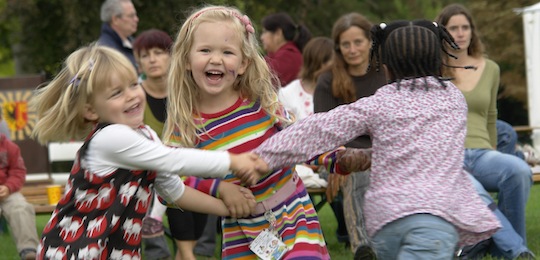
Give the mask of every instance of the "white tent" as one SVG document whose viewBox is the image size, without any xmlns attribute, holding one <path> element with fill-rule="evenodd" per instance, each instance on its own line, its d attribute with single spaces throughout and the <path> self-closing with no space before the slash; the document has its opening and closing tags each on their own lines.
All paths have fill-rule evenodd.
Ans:
<svg viewBox="0 0 540 260">
<path fill-rule="evenodd" d="M 529 125 L 532 126 L 540 126 L 540 2 L 537 4 L 519 9 L 514 9 L 514 11 L 523 15 L 523 26 L 525 46 L 526 68 L 527 81 L 528 101 Z M 533 143 L 536 149 L 540 149 L 540 129 L 534 129 L 532 135 Z"/>
</svg>

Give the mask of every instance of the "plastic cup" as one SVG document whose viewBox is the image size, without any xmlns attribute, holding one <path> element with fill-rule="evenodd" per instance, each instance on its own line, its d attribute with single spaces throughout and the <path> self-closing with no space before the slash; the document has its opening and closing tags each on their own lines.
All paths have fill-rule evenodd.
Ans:
<svg viewBox="0 0 540 260">
<path fill-rule="evenodd" d="M 48 185 L 47 188 L 48 201 L 50 205 L 56 205 L 60 200 L 62 195 L 61 190 L 62 189 L 61 185 Z"/>
</svg>

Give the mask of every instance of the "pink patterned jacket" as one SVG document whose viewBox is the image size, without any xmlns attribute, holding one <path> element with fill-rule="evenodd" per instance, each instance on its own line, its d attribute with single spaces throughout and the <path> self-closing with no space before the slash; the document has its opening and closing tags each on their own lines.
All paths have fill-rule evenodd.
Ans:
<svg viewBox="0 0 540 260">
<path fill-rule="evenodd" d="M 296 123 L 267 140 L 255 150 L 272 168 L 279 168 L 291 164 L 305 161 L 317 155 L 340 146 L 361 135 L 370 134 L 373 141 L 373 149 L 370 187 L 365 196 L 365 217 L 368 234 L 372 236 L 385 225 L 400 218 L 414 214 L 425 213 L 436 215 L 453 224 L 459 232 L 461 245 L 472 244 L 487 238 L 497 230 L 500 224 L 484 202 L 480 199 L 463 169 L 464 143 L 466 132 L 467 105 L 461 92 L 449 81 L 443 87 L 435 77 L 402 80 L 399 87 L 394 83 L 383 86 L 373 96 L 361 99 L 353 103 L 340 106 L 326 113 L 318 113 Z"/>
</svg>

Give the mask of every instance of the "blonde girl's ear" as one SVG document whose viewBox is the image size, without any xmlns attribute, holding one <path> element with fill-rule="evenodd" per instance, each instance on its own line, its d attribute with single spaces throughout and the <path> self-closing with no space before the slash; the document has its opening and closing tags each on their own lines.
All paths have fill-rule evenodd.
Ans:
<svg viewBox="0 0 540 260">
<path fill-rule="evenodd" d="M 242 75 L 246 72 L 248 65 L 249 67 L 250 62 L 249 60 L 244 58 L 241 64 L 239 69 L 238 70 L 238 75 Z"/>
<path fill-rule="evenodd" d="M 93 107 L 89 104 L 85 104 L 84 108 L 83 115 L 85 119 L 91 122 L 94 122 L 98 120 L 99 119 L 99 115 L 98 115 Z"/>
</svg>

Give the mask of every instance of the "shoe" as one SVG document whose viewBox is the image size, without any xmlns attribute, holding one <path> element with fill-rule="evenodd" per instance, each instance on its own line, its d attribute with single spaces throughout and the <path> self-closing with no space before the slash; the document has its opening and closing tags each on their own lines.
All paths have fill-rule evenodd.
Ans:
<svg viewBox="0 0 540 260">
<path fill-rule="evenodd" d="M 356 250 L 354 256 L 354 260 L 375 260 L 377 259 L 376 254 L 371 246 L 367 245 L 360 245 Z"/>
<path fill-rule="evenodd" d="M 162 222 L 153 218 L 149 217 L 144 217 L 142 223 L 142 229 L 141 234 L 142 238 L 151 238 L 159 236 L 161 236 L 164 234 L 164 230 Z"/>
<path fill-rule="evenodd" d="M 466 246 L 462 248 L 456 253 L 457 259 L 468 260 L 474 259 L 474 260 L 478 259 L 482 259 L 487 253 L 488 250 L 491 245 L 492 241 L 491 239 L 487 239 L 480 242 L 474 245 L 468 246 Z"/>
<path fill-rule="evenodd" d="M 540 154 L 535 148 L 528 144 L 524 144 L 526 145 L 523 145 L 522 150 L 523 153 L 525 158 L 524 158 L 527 163 L 534 166 L 535 165 L 540 164 L 540 159 L 539 154 Z"/>
<path fill-rule="evenodd" d="M 526 251 L 521 253 L 514 259 L 517 259 L 532 260 L 536 259 L 535 255 L 532 252 L 528 251 Z"/>
<path fill-rule="evenodd" d="M 20 254 L 21 258 L 21 260 L 35 260 L 37 256 L 35 251 L 32 249 L 23 249 Z"/>
</svg>

